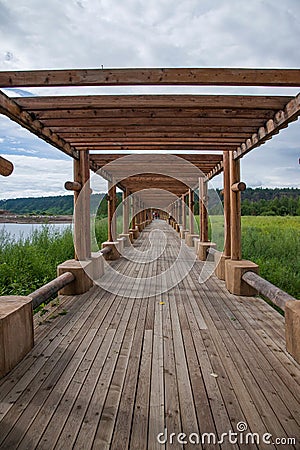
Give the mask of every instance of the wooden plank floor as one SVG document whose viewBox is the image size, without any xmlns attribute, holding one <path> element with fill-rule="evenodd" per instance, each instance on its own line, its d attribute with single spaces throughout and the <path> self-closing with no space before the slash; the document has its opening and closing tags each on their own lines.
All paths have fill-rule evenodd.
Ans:
<svg viewBox="0 0 300 450">
<path fill-rule="evenodd" d="M 60 304 L 52 307 L 47 315 L 35 318 L 36 344 L 33 350 L 10 374 L 0 381 L 0 449 L 93 449 L 136 450 L 213 448 L 238 449 L 300 448 L 300 367 L 285 351 L 283 318 L 260 298 L 244 298 L 231 295 L 226 290 L 223 283 L 211 275 L 205 283 L 199 283 L 211 269 L 210 264 L 194 261 L 194 250 L 183 245 L 175 232 L 164 221 L 154 221 L 136 241 L 134 250 L 128 250 L 128 259 L 122 258 L 111 265 L 115 271 L 108 271 L 102 281 L 105 289 L 96 286 L 82 296 L 60 298 Z M 213 443 L 213 434 L 221 440 L 222 433 L 236 432 L 238 422 L 244 422 L 248 430 L 238 434 L 238 439 L 224 437 L 224 443 Z M 264 433 L 271 433 L 271 443 L 277 438 L 296 438 L 296 443 L 270 445 L 261 441 Z M 256 435 L 254 443 L 246 443 L 246 435 L 251 432 L 260 436 L 259 446 Z M 159 443 L 156 436 L 167 428 L 167 443 Z M 204 440 L 204 444 L 195 445 L 198 436 Z M 115 270 L 127 276 L 118 277 Z M 186 275 L 180 283 L 175 282 Z M 186 433 L 186 438 L 178 433 Z"/>
</svg>

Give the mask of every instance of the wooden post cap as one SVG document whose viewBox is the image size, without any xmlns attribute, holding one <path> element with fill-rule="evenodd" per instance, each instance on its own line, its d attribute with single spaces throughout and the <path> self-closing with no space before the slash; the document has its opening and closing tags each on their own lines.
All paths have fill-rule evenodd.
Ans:
<svg viewBox="0 0 300 450">
<path fill-rule="evenodd" d="M 4 158 L 0 156 L 0 174 L 4 176 L 9 176 L 13 172 L 14 168 L 13 164 L 11 162 Z"/>
<path fill-rule="evenodd" d="M 77 182 L 67 181 L 64 186 L 66 190 L 73 191 L 80 191 L 82 187 L 81 183 Z"/>
<path fill-rule="evenodd" d="M 239 182 L 232 184 L 231 189 L 231 190 L 235 192 L 244 191 L 246 188 L 246 184 L 243 182 Z"/>
</svg>

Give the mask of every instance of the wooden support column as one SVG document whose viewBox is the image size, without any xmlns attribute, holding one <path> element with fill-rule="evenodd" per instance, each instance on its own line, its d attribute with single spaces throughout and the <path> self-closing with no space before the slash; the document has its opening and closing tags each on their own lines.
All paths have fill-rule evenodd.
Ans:
<svg viewBox="0 0 300 450">
<path fill-rule="evenodd" d="M 127 187 L 123 193 L 123 234 L 128 234 L 129 230 L 129 201 L 128 197 L 129 193 Z"/>
<path fill-rule="evenodd" d="M 184 231 L 186 228 L 186 207 L 185 200 L 185 196 L 183 193 L 181 201 L 182 205 L 182 225 Z"/>
<path fill-rule="evenodd" d="M 208 190 L 207 181 L 202 177 L 200 178 L 199 179 L 199 190 L 200 196 L 199 200 L 200 220 L 200 240 L 203 242 L 208 242 L 208 214 L 207 210 L 208 204 Z"/>
<path fill-rule="evenodd" d="M 189 226 L 190 234 L 194 234 L 194 193 L 192 189 L 190 187 L 189 192 Z"/>
<path fill-rule="evenodd" d="M 231 186 L 235 184 L 240 182 L 240 160 L 235 160 L 233 153 L 231 150 L 229 157 L 230 177 L 230 217 L 231 239 L 231 260 L 241 260 L 241 195 L 240 191 L 231 190 Z"/>
<path fill-rule="evenodd" d="M 108 184 L 108 242 L 113 242 L 116 237 L 115 232 L 115 226 L 114 219 L 116 200 L 115 201 L 116 191 L 116 187 L 113 182 L 109 181 Z"/>
<path fill-rule="evenodd" d="M 74 233 L 75 255 L 75 259 L 80 260 L 85 260 L 91 257 L 90 225 L 90 184 L 89 161 L 89 151 L 81 151 L 79 155 L 79 160 L 74 160 L 74 179 L 75 183 L 79 183 L 83 188 L 79 191 L 74 191 Z"/>
<path fill-rule="evenodd" d="M 131 224 L 131 228 L 134 229 L 135 229 L 136 224 L 135 209 L 135 199 L 133 195 L 131 198 L 131 218 L 132 216 Z"/>
<path fill-rule="evenodd" d="M 231 241 L 230 210 L 230 165 L 229 154 L 227 151 L 223 153 L 223 175 L 224 191 L 223 189 L 224 195 L 224 257 L 231 257 Z"/>
</svg>

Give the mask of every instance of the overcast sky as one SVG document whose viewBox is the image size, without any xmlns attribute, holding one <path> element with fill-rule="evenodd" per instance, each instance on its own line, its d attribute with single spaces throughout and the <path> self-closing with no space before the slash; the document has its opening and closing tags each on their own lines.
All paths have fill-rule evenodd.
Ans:
<svg viewBox="0 0 300 450">
<path fill-rule="evenodd" d="M 31 0 L 0 0 L 0 70 L 14 70 L 80 68 L 147 67 L 253 67 L 300 68 L 300 0 L 294 0 L 135 0 Z M 0 153 L 15 163 L 15 171 L 9 178 L 1 178 L 0 198 L 64 194 L 63 183 L 72 177 L 72 164 L 70 159 L 2 116 L 0 120 Z M 288 187 L 300 187 L 299 144 L 299 120 L 263 146 L 253 151 L 242 160 L 242 176 L 249 186 Z M 273 89 L 187 88 L 185 92 L 208 93 L 206 92 L 277 94 L 297 95 L 298 89 Z M 107 88 L 105 92 L 127 93 L 134 90 L 123 88 Z M 135 89 L 135 93 L 158 92 L 149 87 Z M 104 92 L 104 89 L 82 89 L 77 92 Z M 23 92 L 6 92 L 10 95 L 23 95 Z M 162 88 L 159 92 L 170 92 L 169 88 Z M 29 89 L 34 94 L 42 91 Z M 220 178 L 214 184 L 220 187 Z M 70 89 L 66 90 L 55 91 L 70 93 Z M 173 88 L 172 92 L 179 92 Z"/>
</svg>

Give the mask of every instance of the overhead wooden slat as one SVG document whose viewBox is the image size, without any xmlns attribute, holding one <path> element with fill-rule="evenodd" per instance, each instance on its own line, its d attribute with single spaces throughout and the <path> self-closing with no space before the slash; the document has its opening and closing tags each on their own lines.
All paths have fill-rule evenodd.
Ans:
<svg viewBox="0 0 300 450">
<path fill-rule="evenodd" d="M 17 103 L 24 108 L 32 111 L 39 110 L 75 109 L 82 108 L 86 109 L 93 108 L 138 108 L 203 108 L 222 108 L 265 109 L 280 109 L 294 97 L 290 96 L 279 96 L 223 95 L 183 95 L 179 94 L 169 95 L 102 95 L 70 96 L 15 97 L 14 99 Z"/>
<path fill-rule="evenodd" d="M 216 140 L 236 139 L 240 141 L 243 136 L 247 137 L 250 133 L 219 133 L 213 132 L 209 133 L 191 132 L 149 132 L 143 131 L 143 138 L 141 138 L 141 134 L 138 132 L 129 130 L 125 132 L 114 132 L 113 138 L 111 132 L 93 132 L 87 131 L 89 129 L 83 129 L 86 131 L 79 132 L 74 131 L 72 129 L 68 131 L 60 131 L 60 135 L 65 137 L 65 139 L 82 138 L 97 138 L 110 139 L 113 141 L 119 139 L 173 139 L 177 138 L 186 139 L 193 139 L 200 138 L 204 140 L 207 139 L 218 139 Z"/>
<path fill-rule="evenodd" d="M 51 129 L 60 133 L 71 132 L 69 131 L 78 132 L 83 132 L 94 133 L 96 132 L 105 134 L 125 133 L 129 135 L 132 133 L 138 133 L 140 136 L 149 133 L 159 133 L 161 134 L 177 132 L 184 132 L 187 134 L 200 132 L 200 135 L 209 135 L 218 133 L 222 134 L 225 133 L 229 134 L 234 133 L 248 134 L 255 130 L 255 126 L 240 126 L 232 127 L 216 125 L 206 126 L 199 125 L 189 126 L 190 125 L 182 126 L 174 126 L 171 124 L 167 126 L 153 125 L 143 126 L 140 125 L 136 126 L 134 125 L 129 128 L 125 126 L 121 127 L 98 126 L 96 127 L 70 127 L 52 126 Z"/>
<path fill-rule="evenodd" d="M 172 126 L 216 126 L 236 127 L 245 126 L 259 126 L 263 121 L 259 119 L 231 118 L 188 118 L 182 119 L 181 117 L 165 118 L 143 118 L 137 117 L 135 118 L 102 118 L 80 119 L 65 118 L 57 119 L 47 119 L 43 120 L 44 125 L 52 128 L 53 127 L 74 127 L 78 126 L 85 127 L 111 126 L 120 127 L 125 126 L 127 127 L 140 125 L 143 126 L 148 126 L 155 125 L 160 127 L 163 126 L 167 127 Z"/>
<path fill-rule="evenodd" d="M 203 117 L 208 118 L 232 118 L 236 117 L 241 118 L 256 119 L 268 119 L 272 117 L 273 111 L 269 109 L 249 109 L 235 108 L 237 109 L 225 108 L 221 109 L 217 108 L 173 108 L 125 108 L 121 109 L 117 108 L 114 109 L 110 108 L 93 108 L 63 109 L 55 110 L 51 109 L 47 110 L 35 110 L 32 112 L 38 120 L 68 118 L 73 119 L 78 118 L 82 119 L 107 118 L 125 118 L 127 119 L 136 117 L 145 118 L 172 118 L 180 116 L 182 118 L 199 118 Z"/>
<path fill-rule="evenodd" d="M 0 87 L 19 87 L 80 86 L 100 86 L 105 85 L 110 86 L 115 85 L 119 86 L 126 85 L 175 85 L 248 86 L 300 86 L 300 69 L 251 69 L 229 68 L 141 68 L 139 69 L 97 69 L 49 70 L 27 71 L 10 71 L 0 73 Z"/>
<path fill-rule="evenodd" d="M 201 150 L 206 151 L 211 151 L 230 150 L 235 150 L 237 145 L 230 145 L 222 143 L 214 144 L 205 144 L 194 145 L 182 144 L 184 145 L 172 144 L 148 145 L 116 145 L 106 145 L 102 146 L 98 144 L 87 144 L 89 145 L 82 144 L 75 146 L 79 150 L 98 150 L 99 152 L 104 151 L 117 151 L 124 150 L 128 151 L 130 150 L 161 151 L 181 151 L 185 150 L 192 151 L 197 151 Z"/>
<path fill-rule="evenodd" d="M 205 161 L 209 162 L 218 161 L 216 162 L 222 161 L 222 154 L 218 155 L 214 154 L 213 155 L 207 154 L 192 155 L 186 154 L 175 154 L 174 157 L 183 159 L 192 162 L 205 162 Z M 123 158 L 132 155 L 128 154 L 103 154 L 99 155 L 90 153 L 90 158 L 92 158 L 96 161 L 99 159 L 116 160 L 122 157 Z M 161 154 L 158 158 L 159 159 L 159 163 L 163 163 L 164 161 L 169 164 L 170 160 L 169 156 Z M 143 154 L 142 159 L 143 163 L 147 159 L 147 155 Z M 150 161 L 153 161 L 153 155 L 149 155 L 150 157 Z M 123 162 L 126 161 L 126 159 L 123 159 Z M 136 164 L 138 161 L 136 159 Z"/>
</svg>

